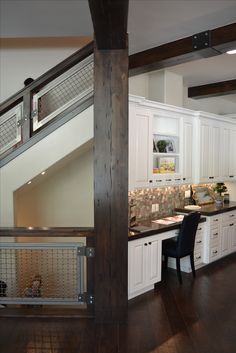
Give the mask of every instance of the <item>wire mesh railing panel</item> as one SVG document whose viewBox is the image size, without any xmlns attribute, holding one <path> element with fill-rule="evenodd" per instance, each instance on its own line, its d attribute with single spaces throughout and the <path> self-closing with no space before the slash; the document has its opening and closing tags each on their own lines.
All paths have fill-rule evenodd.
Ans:
<svg viewBox="0 0 236 353">
<path fill-rule="evenodd" d="M 21 140 L 21 126 L 20 122 L 22 119 L 22 104 L 19 104 L 19 105 L 15 107 L 0 117 L 0 154 L 4 152 L 8 149 L 12 147 Z"/>
<path fill-rule="evenodd" d="M 52 119 L 61 112 L 76 102 L 84 99 L 92 94 L 93 90 L 93 56 L 90 56 L 47 85 L 38 93 L 33 98 L 34 113 L 33 120 L 33 127 L 34 131 Z"/>
<path fill-rule="evenodd" d="M 84 272 L 83 259 L 78 254 L 78 247 L 83 245 L 76 243 L 75 245 L 35 243 L 29 244 L 19 243 L 1 244 L 0 253 L 0 303 L 13 304 L 25 303 L 44 304 L 78 304 L 78 295 L 83 292 L 84 276 Z"/>
</svg>

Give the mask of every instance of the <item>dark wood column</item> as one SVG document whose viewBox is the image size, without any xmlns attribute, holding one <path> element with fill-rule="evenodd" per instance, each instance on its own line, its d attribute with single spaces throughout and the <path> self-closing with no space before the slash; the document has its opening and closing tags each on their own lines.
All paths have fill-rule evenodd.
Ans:
<svg viewBox="0 0 236 353">
<path fill-rule="evenodd" d="M 94 77 L 94 182 L 96 248 L 95 262 L 95 318 L 97 322 L 120 322 L 126 320 L 128 299 L 127 288 L 128 258 L 128 52 L 126 28 L 127 24 L 128 0 L 118 1 L 103 0 L 99 1 L 89 0 L 95 34 L 94 65 L 95 70 Z"/>
</svg>

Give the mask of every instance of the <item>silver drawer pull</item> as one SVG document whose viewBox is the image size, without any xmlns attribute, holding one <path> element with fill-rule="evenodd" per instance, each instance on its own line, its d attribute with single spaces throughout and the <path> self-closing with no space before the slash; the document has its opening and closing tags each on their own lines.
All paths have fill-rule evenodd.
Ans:
<svg viewBox="0 0 236 353">
<path fill-rule="evenodd" d="M 198 243 L 198 244 L 203 242 L 200 240 L 196 242 Z"/>
<path fill-rule="evenodd" d="M 235 224 L 233 223 L 231 224 L 229 225 L 232 226 Z"/>
<path fill-rule="evenodd" d="M 202 228 L 198 228 L 198 231 L 202 230 Z"/>
<path fill-rule="evenodd" d="M 201 257 L 202 256 L 197 256 L 196 259 L 200 259 Z"/>
<path fill-rule="evenodd" d="M 217 219 L 212 220 L 215 222 L 216 222 L 219 220 Z"/>
<path fill-rule="evenodd" d="M 234 214 L 233 214 L 228 217 L 234 217 Z"/>
<path fill-rule="evenodd" d="M 212 254 L 215 254 L 219 252 L 216 250 L 212 252 L 214 253 Z"/>
<path fill-rule="evenodd" d="M 214 236 L 218 235 L 218 231 L 217 233 L 213 233 L 213 237 Z"/>
</svg>

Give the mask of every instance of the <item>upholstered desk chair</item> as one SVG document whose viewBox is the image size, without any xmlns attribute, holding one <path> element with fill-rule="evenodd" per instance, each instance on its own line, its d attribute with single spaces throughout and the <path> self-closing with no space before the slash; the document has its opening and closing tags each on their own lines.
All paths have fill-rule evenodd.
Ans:
<svg viewBox="0 0 236 353">
<path fill-rule="evenodd" d="M 180 229 L 178 237 L 175 239 L 170 239 L 163 241 L 162 246 L 162 253 L 164 256 L 165 266 L 165 270 L 167 270 L 168 262 L 168 257 L 176 258 L 176 263 L 177 273 L 180 284 L 182 284 L 182 279 L 180 265 L 180 259 L 187 256 L 190 256 L 190 260 L 192 273 L 195 278 L 194 254 L 194 250 L 195 238 L 198 226 L 199 221 L 201 216 L 200 212 L 192 212 L 189 214 L 184 216 Z"/>
</svg>

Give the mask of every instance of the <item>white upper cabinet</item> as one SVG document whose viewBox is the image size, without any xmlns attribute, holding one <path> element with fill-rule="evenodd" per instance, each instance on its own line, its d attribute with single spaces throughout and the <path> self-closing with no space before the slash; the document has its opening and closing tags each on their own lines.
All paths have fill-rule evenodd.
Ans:
<svg viewBox="0 0 236 353">
<path fill-rule="evenodd" d="M 232 126 L 231 125 L 230 134 L 229 153 L 229 176 L 228 180 L 236 180 L 236 125 Z"/>
<path fill-rule="evenodd" d="M 183 117 L 181 126 L 182 130 L 181 134 L 182 138 L 182 146 L 181 157 L 182 173 L 182 177 L 183 183 L 191 184 L 193 180 L 193 160 L 194 160 L 193 156 L 194 140 L 194 136 L 193 132 L 194 132 L 193 118 L 191 117 Z"/>
<path fill-rule="evenodd" d="M 221 117 L 217 115 L 208 113 L 197 112 L 185 109 L 147 100 L 141 97 L 130 96 L 129 107 L 129 189 L 175 185 L 183 183 L 189 184 L 193 183 L 214 183 L 224 181 L 236 181 L 236 124 L 233 119 Z"/>
<path fill-rule="evenodd" d="M 150 138 L 152 141 L 152 150 L 150 156 L 150 161 L 153 186 L 170 185 L 181 183 L 180 154 L 180 116 L 174 111 L 168 110 L 161 107 L 155 107 L 157 108 L 152 110 L 152 121 L 150 134 Z"/>
<path fill-rule="evenodd" d="M 199 182 L 216 182 L 221 180 L 220 169 L 220 157 L 221 133 L 220 126 L 219 122 L 211 119 L 202 118 L 200 117 L 199 127 L 200 139 L 199 147 L 200 151 L 199 155 L 200 161 L 200 169 Z"/>
<path fill-rule="evenodd" d="M 131 190 L 138 187 L 147 187 L 149 183 L 149 176 L 150 172 L 149 163 L 149 159 L 151 146 L 151 142 L 149 137 L 150 125 L 151 121 L 150 116 L 150 111 L 146 108 L 137 106 L 135 102 L 129 104 L 129 189 Z"/>
</svg>

